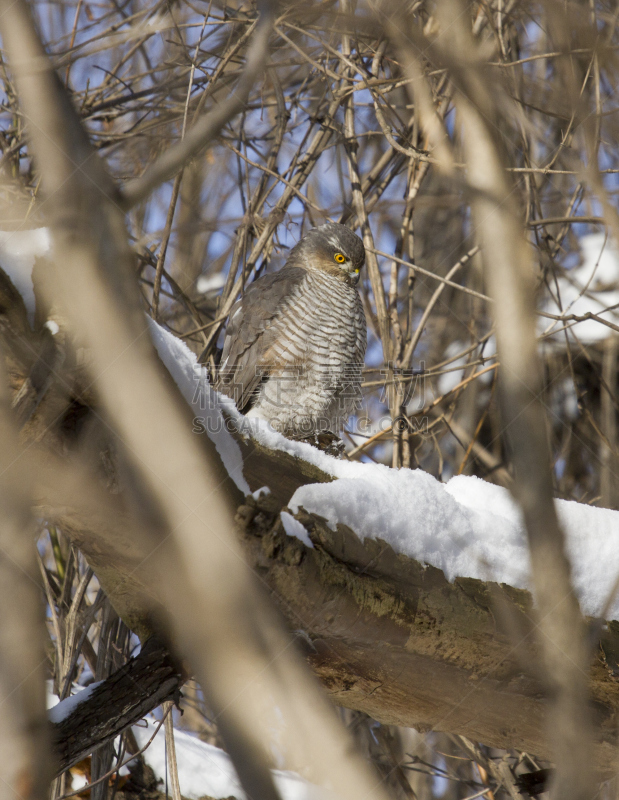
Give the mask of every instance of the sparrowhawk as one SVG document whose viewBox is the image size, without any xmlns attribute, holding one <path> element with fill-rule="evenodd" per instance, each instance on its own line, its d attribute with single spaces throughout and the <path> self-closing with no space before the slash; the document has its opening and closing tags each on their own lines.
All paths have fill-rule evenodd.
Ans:
<svg viewBox="0 0 619 800">
<path fill-rule="evenodd" d="M 291 251 L 285 265 L 280 271 L 260 277 L 250 285 L 231 311 L 222 354 L 217 389 L 232 398 L 243 414 L 268 420 L 273 428 L 292 438 L 308 438 L 320 432 L 338 433 L 360 400 L 361 374 L 366 348 L 366 322 L 362 304 L 356 286 L 365 258 L 363 242 L 348 228 L 340 224 L 328 223 L 311 230 Z"/>
</svg>

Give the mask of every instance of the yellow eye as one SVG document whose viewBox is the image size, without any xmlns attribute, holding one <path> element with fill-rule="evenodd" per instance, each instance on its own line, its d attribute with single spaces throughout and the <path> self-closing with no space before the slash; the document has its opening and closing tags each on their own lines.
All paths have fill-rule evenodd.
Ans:
<svg viewBox="0 0 619 800">
<path fill-rule="evenodd" d="M 336 253 L 334 256 L 334 260 L 338 263 L 344 263 L 346 260 L 345 256 L 341 253 Z"/>
</svg>

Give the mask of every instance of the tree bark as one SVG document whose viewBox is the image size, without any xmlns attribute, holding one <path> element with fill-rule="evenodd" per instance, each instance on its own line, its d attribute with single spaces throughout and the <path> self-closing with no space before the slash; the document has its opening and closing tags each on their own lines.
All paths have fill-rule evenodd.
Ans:
<svg viewBox="0 0 619 800">
<path fill-rule="evenodd" d="M 52 737 L 57 759 L 58 774 L 62 772 L 78 762 L 106 743 L 110 742 L 124 730 L 135 723 L 163 702 L 172 698 L 178 693 L 185 678 L 181 669 L 171 657 L 167 648 L 153 636 L 146 643 L 137 657 L 133 658 L 99 685 L 84 702 L 78 704 L 73 712 L 60 722 L 52 725 L 53 731 Z"/>
<path fill-rule="evenodd" d="M 441 571 L 394 552 L 384 541 L 360 541 L 353 531 L 342 524 L 333 532 L 322 518 L 302 510 L 295 516 L 306 527 L 314 544 L 313 549 L 286 535 L 279 514 L 281 505 L 273 494 L 256 500 L 250 495 L 237 511 L 238 532 L 248 560 L 271 594 L 305 654 L 306 659 L 336 705 L 365 712 L 380 722 L 459 734 L 491 746 L 523 750 L 544 759 L 552 758 L 546 731 L 549 704 L 542 681 L 531 671 L 540 656 L 533 635 L 530 593 L 509 586 L 462 577 L 450 583 Z M 616 756 L 616 721 L 619 710 L 619 623 L 610 622 L 602 635 L 589 680 L 596 726 L 601 735 L 596 746 L 596 762 L 602 773 L 611 774 Z M 132 723 L 180 685 L 173 683 L 173 669 L 164 667 L 165 688 L 151 680 L 152 698 L 122 699 L 128 709 L 119 726 L 104 729 L 115 736 L 123 726 Z M 97 694 L 83 705 L 84 730 L 90 730 L 91 720 L 116 713 L 107 706 L 90 714 L 89 704 L 97 705 Z M 77 738 L 70 717 L 64 733 L 55 735 L 62 754 L 71 750 L 62 737 Z M 124 569 L 121 558 L 113 571 L 114 552 L 107 549 L 107 567 L 122 584 Z M 96 551 L 94 536 L 79 539 L 86 556 Z M 121 683 L 131 697 L 131 686 Z"/>
<path fill-rule="evenodd" d="M 532 669 L 539 660 L 539 645 L 533 635 L 532 599 L 529 592 L 501 584 L 460 577 L 450 584 L 441 571 L 394 552 L 386 542 L 375 540 L 360 541 L 352 530 L 340 523 L 333 532 L 321 517 L 301 511 L 295 517 L 304 524 L 316 548 L 311 549 L 286 534 L 271 496 L 255 501 L 251 496 L 239 510 L 240 534 L 253 567 L 268 586 L 292 629 L 301 631 L 299 637 L 309 662 L 336 704 L 365 712 L 382 723 L 455 733 L 504 749 L 519 749 L 552 760 L 546 725 L 549 708 L 546 685 Z M 616 721 L 619 708 L 619 623 L 610 622 L 602 635 L 589 678 L 595 726 L 600 735 L 596 747 L 596 765 L 608 775 L 613 770 L 616 757 Z"/>
</svg>

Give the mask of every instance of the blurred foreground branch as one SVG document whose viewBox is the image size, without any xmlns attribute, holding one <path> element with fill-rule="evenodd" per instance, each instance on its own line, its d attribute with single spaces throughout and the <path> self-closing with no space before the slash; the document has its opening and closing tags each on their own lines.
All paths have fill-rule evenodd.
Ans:
<svg viewBox="0 0 619 800">
<path fill-rule="evenodd" d="M 3 767 L 0 796 L 8 798 L 21 797 L 42 800 L 47 797 L 48 783 L 52 776 L 52 761 L 46 715 L 44 629 L 35 561 L 35 522 L 31 512 L 30 481 L 13 424 L 4 364 L 0 368 L 0 439 L 2 443 L 0 458 L 0 604 L 3 619 L 0 628 L 0 694 L 2 709 L 0 716 L 0 749 L 2 753 Z"/>
<path fill-rule="evenodd" d="M 449 67 L 459 90 L 456 101 L 463 132 L 468 184 L 475 223 L 475 236 L 479 239 L 487 282 L 494 304 L 498 350 L 501 366 L 499 381 L 502 429 L 514 466 L 513 492 L 523 511 L 529 544 L 545 679 L 551 691 L 552 713 L 549 724 L 557 769 L 551 795 L 557 798 L 590 798 L 592 789 L 591 753 L 593 742 L 588 699 L 589 650 L 584 622 L 571 582 L 563 535 L 554 505 L 545 413 L 540 400 L 543 385 L 535 331 L 535 293 L 530 248 L 525 239 L 516 196 L 505 169 L 500 133 L 502 124 L 499 108 L 467 22 L 467 6 L 457 0 L 440 0 L 439 18 L 444 34 L 438 41 L 437 53 Z"/>
<path fill-rule="evenodd" d="M 292 759 L 300 766 L 307 765 L 314 782 L 332 786 L 342 798 L 382 797 L 382 790 L 363 760 L 352 754 L 347 740 L 325 698 L 319 692 L 282 629 L 280 621 L 258 590 L 233 534 L 233 495 L 220 480 L 219 461 L 210 442 L 199 445 L 186 423 L 186 411 L 159 370 L 132 278 L 134 263 L 124 223 L 107 176 L 44 53 L 24 2 L 2 2 L 0 24 L 28 127 L 32 148 L 42 173 L 42 185 L 49 204 L 55 263 L 54 280 L 48 283 L 49 303 L 58 303 L 65 312 L 73 333 L 86 343 L 92 356 L 91 372 L 109 423 L 114 429 L 133 483 L 137 513 L 147 521 L 146 554 L 158 568 L 163 604 L 174 642 L 191 664 L 218 719 L 221 731 L 247 795 L 266 799 L 278 797 L 270 772 L 269 732 L 274 708 L 281 714 Z M 75 171 L 75 161 L 88 165 L 88 172 Z"/>
</svg>

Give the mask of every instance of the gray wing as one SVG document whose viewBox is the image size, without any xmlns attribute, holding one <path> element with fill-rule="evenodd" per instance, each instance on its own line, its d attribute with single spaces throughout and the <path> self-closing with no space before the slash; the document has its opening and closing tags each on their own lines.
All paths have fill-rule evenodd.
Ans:
<svg viewBox="0 0 619 800">
<path fill-rule="evenodd" d="M 243 296 L 232 308 L 227 329 L 216 388 L 224 394 L 233 398 L 239 411 L 246 413 L 251 407 L 261 384 L 274 367 L 272 347 L 277 334 L 272 323 L 274 319 L 306 275 L 306 270 L 299 267 L 285 267 L 279 272 L 263 276 L 250 285 Z"/>
</svg>

